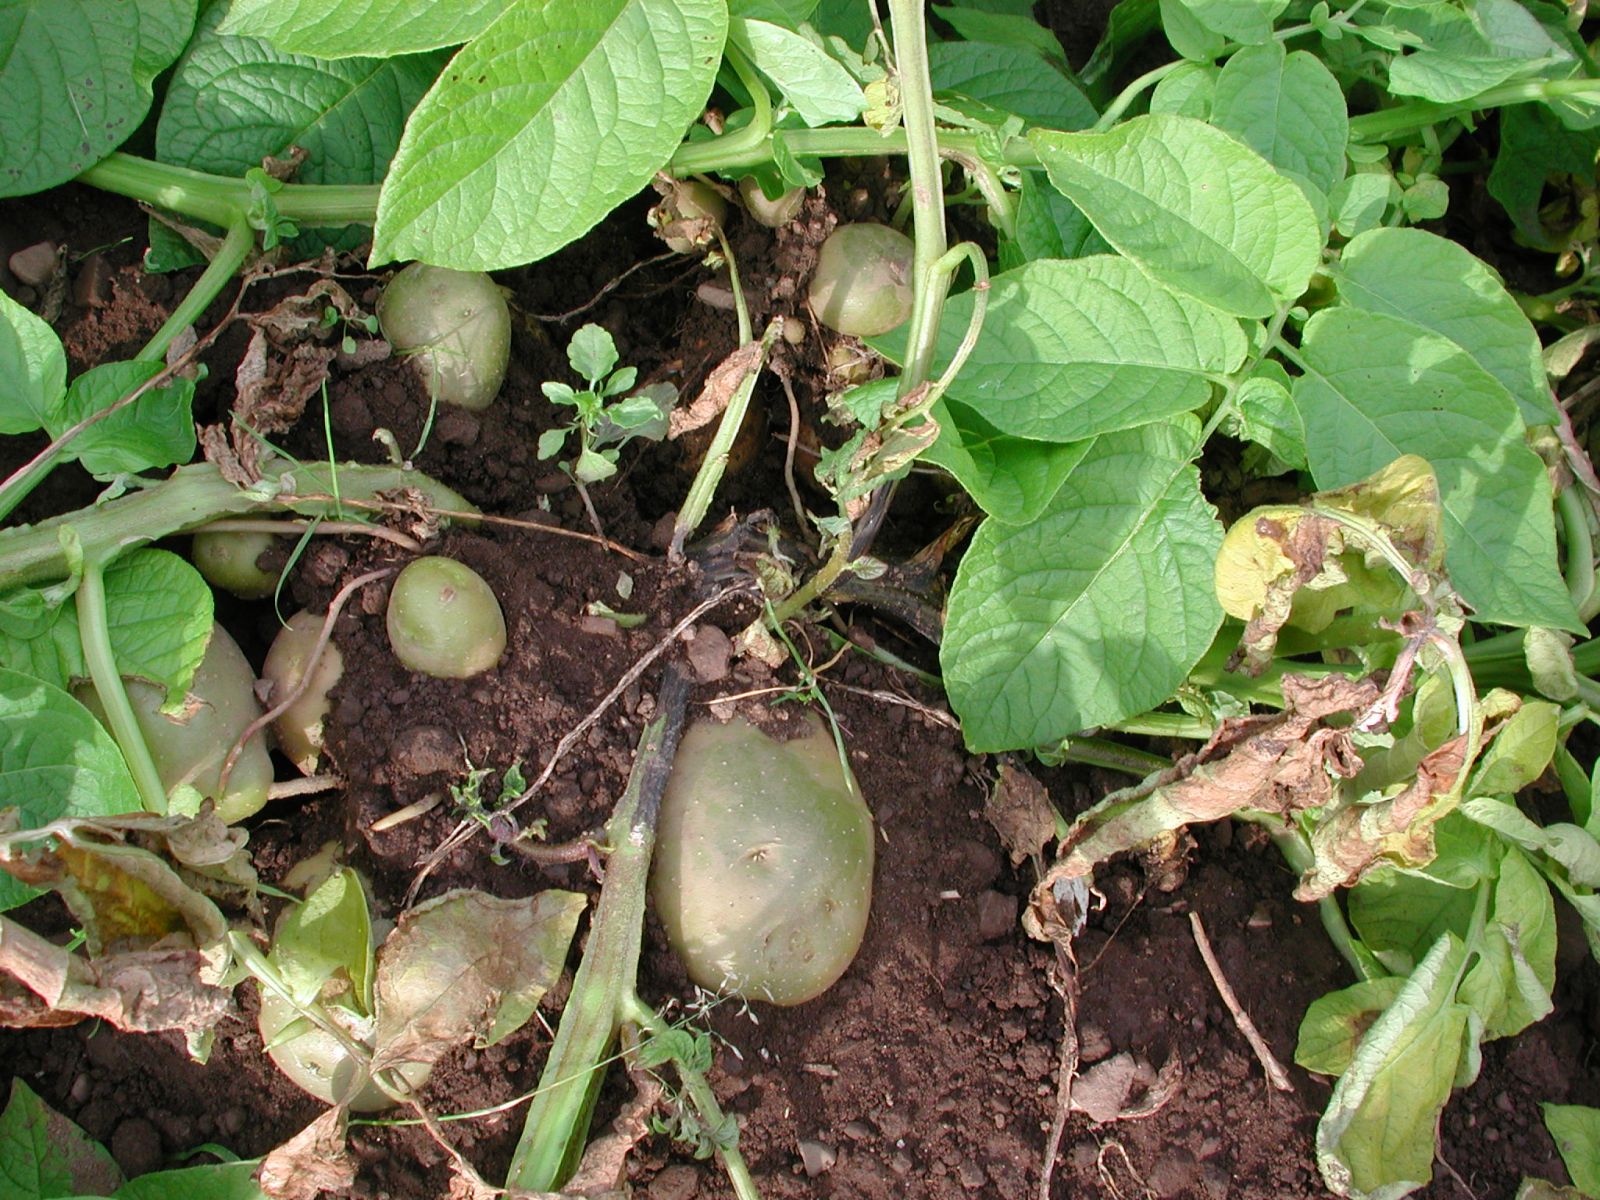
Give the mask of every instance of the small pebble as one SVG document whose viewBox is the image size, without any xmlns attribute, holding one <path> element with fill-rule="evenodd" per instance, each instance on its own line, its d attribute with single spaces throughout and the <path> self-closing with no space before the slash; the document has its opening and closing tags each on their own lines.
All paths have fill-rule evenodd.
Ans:
<svg viewBox="0 0 1600 1200">
<path fill-rule="evenodd" d="M 110 303 L 113 269 L 103 255 L 96 253 L 86 258 L 79 267 L 73 286 L 73 302 L 79 307 L 105 307 Z"/>
<path fill-rule="evenodd" d="M 1099 1026 L 1092 1024 L 1082 1024 L 1078 1029 L 1080 1063 L 1086 1065 L 1096 1063 L 1111 1053 L 1112 1044 L 1108 1034 Z"/>
<path fill-rule="evenodd" d="M 814 1139 L 802 1139 L 797 1143 L 804 1171 L 811 1178 L 829 1171 L 837 1162 L 837 1152 L 834 1148 Z"/>
<path fill-rule="evenodd" d="M 980 1189 L 987 1181 L 987 1176 L 983 1168 L 978 1164 L 969 1160 L 961 1162 L 957 1170 L 957 1176 L 963 1188 L 970 1191 Z"/>
<path fill-rule="evenodd" d="M 883 1137 L 893 1143 L 906 1136 L 910 1129 L 910 1120 L 904 1113 L 893 1109 L 885 1109 L 873 1114 L 873 1119 Z"/>
<path fill-rule="evenodd" d="M 11 255 L 8 261 L 9 270 L 22 283 L 35 287 L 43 286 L 51 280 L 55 272 L 58 252 L 56 245 L 49 241 L 41 241 L 18 251 Z"/>
<path fill-rule="evenodd" d="M 688 662 L 697 680 L 704 684 L 719 682 L 729 674 L 732 654 L 732 644 L 726 633 L 713 625 L 696 626 L 687 647 Z"/>
<path fill-rule="evenodd" d="M 395 767 L 406 776 L 418 777 L 459 772 L 463 765 L 462 749 L 459 741 L 451 731 L 439 726 L 421 725 L 403 730 L 395 739 L 390 752 Z"/>
<path fill-rule="evenodd" d="M 843 1131 L 847 1137 L 857 1141 L 867 1140 L 873 1136 L 871 1128 L 864 1122 L 857 1120 L 852 1120 L 844 1125 Z"/>
<path fill-rule="evenodd" d="M 991 941 L 1009 935 L 1016 926 L 1018 918 L 1018 898 L 991 889 L 980 893 L 977 898 L 977 923 L 980 940 Z"/>
<path fill-rule="evenodd" d="M 88 1073 L 80 1073 L 75 1077 L 69 1092 L 69 1100 L 76 1105 L 81 1105 L 87 1102 L 92 1092 L 92 1080 Z"/>
</svg>

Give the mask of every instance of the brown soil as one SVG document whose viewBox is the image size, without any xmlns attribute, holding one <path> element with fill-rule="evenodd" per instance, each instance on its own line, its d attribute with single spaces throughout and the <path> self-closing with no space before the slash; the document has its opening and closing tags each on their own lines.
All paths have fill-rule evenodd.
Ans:
<svg viewBox="0 0 1600 1200">
<path fill-rule="evenodd" d="M 1053 953 L 1022 935 L 1015 916 L 1031 879 L 1008 863 L 982 809 L 991 763 L 967 756 L 936 695 L 860 655 L 848 655 L 823 676 L 881 835 L 874 906 L 864 948 L 843 982 L 800 1008 L 720 1006 L 708 1018 L 721 1043 L 711 1082 L 742 1125 L 741 1145 L 768 1197 L 1027 1197 L 1036 1192 L 1055 1093 L 1064 1009 L 1050 983 Z M 691 299 L 706 273 L 671 259 L 635 272 L 593 310 L 559 323 L 533 317 L 572 309 L 657 248 L 642 230 L 642 199 L 572 251 L 504 277 L 524 315 L 504 396 L 489 416 L 444 413 L 418 463 L 489 510 L 553 527 L 450 532 L 437 546 L 479 570 L 505 603 L 511 650 L 496 670 L 467 682 L 427 680 L 402 669 L 386 648 L 380 583 L 358 596 L 336 629 L 348 668 L 329 727 L 330 759 L 349 783 L 341 793 L 273 806 L 250 829 L 258 867 L 268 883 L 331 840 L 372 878 L 381 906 L 393 913 L 423 858 L 460 819 L 450 803 L 385 834 L 372 822 L 459 779 L 466 766 L 543 765 L 558 742 L 706 591 L 708 581 L 664 567 L 654 532 L 689 477 L 677 449 L 630 450 L 620 479 L 593 491 L 607 534 L 634 551 L 631 557 L 558 533 L 589 528 L 579 497 L 531 449 L 552 418 L 538 381 L 563 377 L 565 338 L 585 319 L 614 331 L 625 362 L 691 390 L 735 343 L 733 317 Z M 1323 1196 L 1311 1139 L 1329 1084 L 1294 1068 L 1294 1093 L 1274 1092 L 1219 999 L 1192 941 L 1188 913 L 1202 915 L 1226 974 L 1280 1060 L 1291 1062 L 1299 1019 L 1312 999 L 1350 980 L 1310 910 L 1289 900 L 1293 880 L 1268 843 L 1228 824 L 1203 830 L 1164 893 L 1131 864 L 1102 873 L 1105 904 L 1079 939 L 1083 1066 L 1125 1051 L 1149 1074 L 1174 1059 L 1182 1068 L 1175 1097 L 1151 1117 L 1095 1127 L 1076 1115 L 1065 1135 L 1052 1196 L 1288 1200 Z M 177 1036 L 126 1036 L 100 1026 L 0 1036 L 0 1083 L 15 1074 L 111 1148 L 130 1175 L 167 1165 L 201 1142 L 259 1156 L 304 1126 L 321 1106 L 281 1077 L 262 1053 L 249 985 L 204 1067 L 189 1061 Z M 1509 1197 L 1523 1175 L 1566 1178 L 1539 1116 L 1539 1101 L 1600 1103 L 1600 1084 L 1586 1068 L 1600 1030 L 1600 988 L 1577 929 L 1564 924 L 1556 1013 L 1509 1044 L 1486 1047 L 1482 1078 L 1447 1109 L 1433 1200 Z M 101 244 L 109 281 L 84 305 L 69 294 L 57 322 L 76 369 L 127 354 L 146 338 L 193 276 L 147 278 L 137 266 L 144 219 L 130 204 L 69 187 L 45 198 L 0 204 L 0 257 L 47 237 L 80 252 Z M 557 770 L 536 807 L 557 840 L 595 827 L 620 793 L 660 673 L 654 669 L 621 696 Z M 379 458 L 371 431 L 385 426 L 408 448 L 420 435 L 424 402 L 405 367 L 387 362 L 334 375 L 329 393 L 332 434 L 340 456 Z M 454 1051 L 435 1072 L 424 1099 L 439 1114 L 487 1108 L 531 1090 L 549 1041 L 537 1022 L 496 1048 Z M 446 1156 L 420 1128 L 357 1125 L 358 1195 L 422 1200 L 446 1193 Z M 734 231 L 758 319 L 794 310 L 811 249 L 832 218 L 819 202 L 802 230 L 778 240 L 752 227 Z M 513 897 L 554 885 L 596 889 L 585 867 L 495 866 L 479 836 L 430 875 L 424 895 L 466 885 Z M 662 1200 L 729 1195 L 716 1169 L 659 1136 L 640 1147 L 630 1170 L 638 1194 Z M 404 558 L 386 543 L 325 542 L 293 574 L 294 602 L 320 609 L 343 579 Z M 697 714 L 726 696 L 768 706 L 795 674 L 738 662 L 720 679 L 716 632 L 698 647 Z M 750 466 L 719 495 L 720 511 L 788 510 L 778 437 L 756 439 Z M 489 1180 L 502 1179 L 521 1123 L 517 1111 L 449 1124 L 449 1136 Z M 640 977 L 646 1000 L 681 1003 L 692 991 L 652 923 Z M 228 337 L 211 352 L 199 417 L 219 418 L 244 341 Z M 221 604 L 218 610 L 257 660 L 276 623 L 267 605 Z M 1089 771 L 1045 775 L 1057 804 L 1076 812 L 1119 781 Z M 94 492 L 68 468 L 22 514 L 29 518 L 79 505 Z M 815 336 L 785 365 L 810 416 L 819 354 Z M 864 633 L 925 662 L 932 653 L 902 629 L 860 613 Z M 731 636 L 754 616 L 748 605 L 726 604 L 702 623 Z M 759 395 L 770 430 L 788 430 L 788 402 L 777 388 Z M 291 449 L 321 452 L 321 412 L 286 437 Z M 588 614 L 595 600 L 649 619 L 630 631 Z M 799 1142 L 820 1142 L 834 1161 L 815 1177 L 802 1169 Z M 27 439 L 5 439 L 0 469 L 36 449 Z M 874 195 L 870 180 L 833 181 L 832 195 Z M 831 657 L 820 639 L 805 649 L 815 663 Z M 20 915 L 52 919 L 45 900 Z M 565 984 L 546 1003 L 554 1022 Z M 377 282 L 349 283 L 358 299 Z"/>
</svg>

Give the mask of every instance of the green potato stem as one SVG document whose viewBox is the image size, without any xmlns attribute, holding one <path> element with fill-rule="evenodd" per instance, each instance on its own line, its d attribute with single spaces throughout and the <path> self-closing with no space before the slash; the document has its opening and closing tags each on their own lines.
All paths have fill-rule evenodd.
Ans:
<svg viewBox="0 0 1600 1200">
<path fill-rule="evenodd" d="M 687 680 L 669 667 L 658 698 L 658 716 L 643 730 L 628 785 L 606 829 L 611 848 L 584 955 L 506 1178 L 509 1191 L 555 1192 L 581 1157 L 594 1100 L 611 1047 L 635 993 L 649 874 L 660 802 L 682 732 L 688 692 Z"/>
<path fill-rule="evenodd" d="M 102 563 L 86 559 L 75 599 L 82 647 L 92 683 L 106 714 L 108 724 L 132 776 L 146 811 L 166 813 L 167 794 L 149 746 L 141 730 L 115 660 L 109 633 Z"/>
</svg>

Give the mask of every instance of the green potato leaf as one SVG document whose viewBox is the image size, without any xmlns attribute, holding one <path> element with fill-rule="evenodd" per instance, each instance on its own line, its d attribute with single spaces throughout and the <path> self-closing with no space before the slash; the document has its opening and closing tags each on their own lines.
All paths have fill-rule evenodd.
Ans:
<svg viewBox="0 0 1600 1200">
<path fill-rule="evenodd" d="M 1407 979 L 1401 991 L 1363 1037 L 1346 1072 L 1339 1079 L 1316 1131 L 1316 1152 L 1323 1177 L 1338 1194 L 1360 1200 L 1395 1200 L 1431 1180 L 1438 1117 L 1452 1089 L 1468 1032 L 1470 1008 L 1452 999 L 1469 954 L 1466 946 L 1451 933 L 1441 936 Z"/>
<path fill-rule="evenodd" d="M 1546 1126 L 1577 1189 L 1588 1196 L 1600 1194 L 1600 1109 L 1583 1106 L 1546 1103 L 1541 1105 Z"/>
<path fill-rule="evenodd" d="M 346 867 L 327 877 L 301 904 L 286 911 L 274 932 L 271 959 L 300 1004 L 316 1002 L 324 984 L 342 972 L 349 989 L 342 998 L 361 1014 L 371 1015 L 374 954 L 371 923 L 365 892 L 357 873 Z"/>
<path fill-rule="evenodd" d="M 1555 977 L 1556 920 L 1552 896 L 1539 873 L 1516 847 L 1505 847 L 1493 893 L 1489 919 L 1475 945 L 1478 956 L 1461 983 L 1457 999 L 1471 1006 L 1481 1019 L 1483 1040 L 1512 1036 L 1553 1011 L 1552 991 Z"/>
<path fill-rule="evenodd" d="M 993 278 L 982 336 L 946 393 L 1003 432 L 1037 440 L 1069 442 L 1161 420 L 1199 408 L 1211 398 L 1209 374 L 1230 372 L 1244 361 L 1248 346 L 1238 322 L 1208 305 L 1166 289 L 1124 258 L 1096 256 L 1069 261 L 1041 260 Z M 951 298 L 940 324 L 939 359 L 947 362 L 967 327 L 973 299 L 970 293 Z M 904 359 L 904 329 L 869 342 L 896 362 Z"/>
<path fill-rule="evenodd" d="M 1496 158 L 1486 182 L 1487 189 L 1511 217 L 1520 240 L 1533 247 L 1555 253 L 1565 248 L 1569 231 L 1547 227 L 1540 207 L 1546 183 L 1552 176 L 1568 174 L 1586 178 L 1592 174 L 1600 144 L 1600 128 L 1569 129 L 1551 107 L 1531 103 L 1508 107 L 1499 114 L 1499 140 Z"/>
<path fill-rule="evenodd" d="M 1458 243 L 1415 228 L 1381 228 L 1362 233 L 1346 246 L 1332 272 L 1342 302 L 1356 308 L 1409 320 L 1452 341 L 1506 387 L 1528 425 L 1553 424 L 1557 416 L 1542 361 L 1540 340 L 1530 321 L 1490 267 Z"/>
<path fill-rule="evenodd" d="M 286 53 L 333 59 L 360 56 L 386 57 L 456 45 L 479 35 L 513 0 L 456 0 L 450 4 L 418 3 L 414 0 L 231 0 L 220 31 L 228 35 L 265 38 Z"/>
<path fill-rule="evenodd" d="M 733 17 L 728 30 L 729 41 L 745 53 L 757 69 L 777 86 L 781 94 L 808 126 L 853 121 L 867 106 L 862 88 L 840 62 L 828 55 L 815 41 L 781 25 L 746 17 Z"/>
<path fill-rule="evenodd" d="M 169 551 L 144 548 L 118 558 L 105 570 L 107 625 L 113 651 L 122 675 L 150 680 L 167 688 L 169 707 L 180 705 L 211 637 L 214 597 L 203 579 L 189 563 Z M 0 637 L 0 666 L 33 675 L 63 690 L 86 675 L 76 607 L 71 604 L 49 605 L 39 591 L 21 590 L 7 595 L 1 603 L 6 637 Z"/>
<path fill-rule="evenodd" d="M 1490 88 L 1514 78 L 1561 73 L 1570 68 L 1573 54 L 1547 31 L 1534 14 L 1516 0 L 1478 0 L 1467 6 L 1432 5 L 1389 15 L 1394 23 L 1422 40 L 1422 46 L 1390 63 L 1389 90 L 1396 95 L 1414 96 L 1440 103 L 1454 103 L 1467 100 Z"/>
<path fill-rule="evenodd" d="M 1460 810 L 1463 816 L 1494 831 L 1501 837 L 1531 854 L 1542 855 L 1561 867 L 1569 881 L 1576 886 L 1591 888 L 1600 887 L 1600 844 L 1590 832 L 1576 825 L 1558 822 L 1547 826 L 1540 825 L 1506 800 L 1489 797 L 1475 797 L 1464 802 Z"/>
<path fill-rule="evenodd" d="M 152 102 L 152 81 L 179 56 L 195 23 L 196 0 L 21 0 L 0 7 L 0 95 L 7 99 L 0 107 L 0 197 L 30 194 L 66 182 L 116 148 L 139 126 Z"/>
<path fill-rule="evenodd" d="M 1474 769 L 1466 793 L 1475 796 L 1509 795 L 1516 793 L 1540 777 L 1552 761 L 1557 743 L 1560 708 L 1546 701 L 1528 700 L 1502 726 Z"/>
<path fill-rule="evenodd" d="M 293 54 L 264 38 L 219 33 L 224 18 L 236 25 L 241 5 L 208 7 L 169 84 L 156 131 L 156 155 L 162 162 L 219 175 L 240 176 L 267 157 L 285 159 L 296 146 L 307 152 L 294 180 L 312 184 L 367 184 L 381 182 L 397 146 L 408 114 L 431 84 L 444 60 L 442 55 L 405 55 L 384 59 Z M 370 228 L 354 226 L 324 236 L 304 233 L 289 243 L 292 257 L 312 257 L 326 245 L 350 251 L 370 237 Z M 162 267 L 200 261 L 198 254 L 171 228 L 151 220 L 152 254 Z"/>
<path fill-rule="evenodd" d="M 0 377 L 7 381 L 0 393 L 0 434 L 23 434 L 42 428 L 59 406 L 66 389 L 67 363 L 60 340 L 47 323 L 0 291 Z"/>
<path fill-rule="evenodd" d="M 1322 240 L 1316 216 L 1300 187 L 1255 152 L 1221 130 L 1179 115 L 1149 115 L 1134 118 L 1105 133 L 1061 133 L 1036 129 L 1029 136 L 1054 186 L 1081 208 L 1107 242 L 1165 284 L 1236 316 L 1267 317 L 1302 293 L 1319 262 Z"/>
<path fill-rule="evenodd" d="M 1245 45 L 1257 45 L 1265 43 L 1272 35 L 1273 23 L 1288 7 L 1288 0 L 1180 0 L 1181 6 L 1203 28 Z"/>
<path fill-rule="evenodd" d="M 45 1104 L 19 1076 L 12 1079 L 8 1102 L 0 1117 L 0 1191 L 11 1200 L 49 1200 L 61 1196 L 110 1194 L 124 1179 L 112 1156 L 80 1127 Z"/>
<path fill-rule="evenodd" d="M 1299 1028 L 1294 1061 L 1307 1070 L 1331 1076 L 1342 1075 L 1348 1068 L 1363 1037 L 1375 1019 L 1396 1000 L 1404 984 L 1403 976 L 1390 975 L 1363 981 L 1320 997 L 1309 1006 Z"/>
<path fill-rule="evenodd" d="M 990 43 L 1014 50 L 1034 53 L 1066 63 L 1066 54 L 1055 34 L 1035 20 L 1030 13 L 987 11 L 977 6 L 936 6 L 931 10 L 950 24 L 964 41 Z"/>
<path fill-rule="evenodd" d="M 24 673 L 0 666 L 0 810 L 20 809 L 20 829 L 36 828 L 66 815 L 95 816 L 141 811 L 141 800 L 116 743 L 90 712 L 63 689 Z M 13 908 L 41 893 L 0 872 L 0 911 Z"/>
<path fill-rule="evenodd" d="M 1305 178 L 1326 195 L 1345 175 L 1348 116 L 1343 90 L 1331 72 L 1313 55 L 1302 50 L 1286 55 L 1281 44 L 1271 40 L 1265 45 L 1242 48 L 1229 59 L 1216 79 L 1210 118 L 1213 125 L 1235 135 L 1280 170 Z"/>
<path fill-rule="evenodd" d="M 1021 175 L 1015 210 L 1015 239 L 1002 236 L 1000 244 L 1000 262 L 1004 270 L 1010 270 L 1036 259 L 1073 259 L 1090 255 L 1111 253 L 1111 249 L 1080 210 L 1051 186 L 1041 171 L 1023 171 Z"/>
<path fill-rule="evenodd" d="M 372 261 L 414 258 L 462 270 L 490 270 L 538 260 L 585 233 L 622 201 L 637 193 L 668 160 L 710 94 L 727 32 L 728 12 L 722 0 L 518 0 L 458 54 L 413 113 L 380 194 Z"/>
<path fill-rule="evenodd" d="M 1063 443 L 1031 441 L 1001 432 L 971 409 L 955 400 L 942 400 L 935 403 L 932 413 L 940 428 L 939 439 L 920 457 L 949 471 L 987 514 L 1011 525 L 1023 525 L 1035 519 L 1092 446 L 1092 440 Z"/>
<path fill-rule="evenodd" d="M 1427 457 L 1437 476 L 1443 505 L 1447 568 L 1456 589 L 1481 619 L 1514 625 L 1538 625 L 1583 631 L 1558 569 L 1550 486 L 1543 463 L 1522 442 L 1522 417 L 1502 384 L 1455 343 L 1422 326 L 1391 315 L 1338 307 L 1315 314 L 1306 326 L 1299 356 L 1306 372 L 1295 381 L 1293 396 L 1305 429 L 1310 466 L 1319 488 L 1337 487 L 1364 479 L 1404 453 Z"/>
<path fill-rule="evenodd" d="M 1031 124 L 1067 131 L 1088 128 L 1099 115 L 1081 87 L 1060 66 L 1032 50 L 977 41 L 956 41 L 931 44 L 928 48 L 930 75 L 935 91 L 958 93 L 1016 115 Z"/>
<path fill-rule="evenodd" d="M 194 382 L 180 377 L 145 392 L 139 399 L 102 419 L 76 436 L 67 446 L 67 455 L 78 460 L 90 473 L 102 478 L 187 462 L 194 454 L 196 439 L 192 410 Z M 91 415 L 106 409 L 162 371 L 161 363 L 128 361 L 101 363 L 73 380 L 61 405 L 46 424 L 47 431 L 55 437 Z"/>
<path fill-rule="evenodd" d="M 1169 697 L 1210 644 L 1222 617 L 1212 586 L 1213 563 L 1223 536 L 1214 511 L 1200 492 L 1198 473 L 1191 460 L 1198 429 L 1186 419 L 1107 434 L 1097 439 L 1036 520 L 1022 527 L 987 521 L 974 536 L 952 588 L 941 661 L 946 686 L 972 750 L 1002 750 L 1039 745 L 1146 710 Z"/>
</svg>

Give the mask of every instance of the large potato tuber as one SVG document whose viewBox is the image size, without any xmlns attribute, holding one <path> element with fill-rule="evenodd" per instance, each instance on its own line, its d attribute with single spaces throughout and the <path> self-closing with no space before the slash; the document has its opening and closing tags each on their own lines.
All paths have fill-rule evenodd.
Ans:
<svg viewBox="0 0 1600 1200">
<path fill-rule="evenodd" d="M 726 724 L 703 720 L 685 733 L 662 804 L 652 884 L 654 903 L 669 939 L 698 985 L 786 1005 L 798 1004 L 821 994 L 843 974 L 861 945 L 870 908 L 875 835 L 870 813 L 840 759 L 833 739 L 818 722 L 805 736 L 778 744 L 744 720 Z"/>
</svg>

